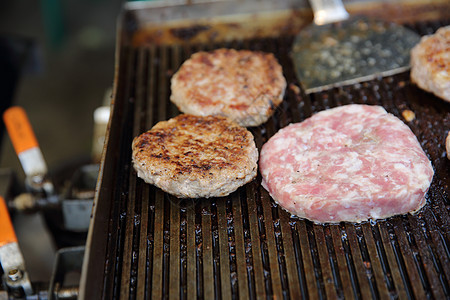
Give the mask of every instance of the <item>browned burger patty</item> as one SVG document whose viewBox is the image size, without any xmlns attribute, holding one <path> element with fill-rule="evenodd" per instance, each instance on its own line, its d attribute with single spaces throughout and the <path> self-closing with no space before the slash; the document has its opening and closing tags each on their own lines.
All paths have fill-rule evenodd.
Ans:
<svg viewBox="0 0 450 300">
<path fill-rule="evenodd" d="M 219 49 L 211 52 L 199 52 L 192 55 L 190 59 L 186 60 L 171 80 L 171 100 L 182 112 L 197 115 L 222 115 L 230 118 L 242 126 L 257 126 L 267 121 L 278 105 L 282 102 L 287 82 L 283 76 L 282 69 L 273 54 L 246 50 Z"/>
<path fill-rule="evenodd" d="M 225 117 L 219 116 L 196 116 L 183 114 L 169 120 L 157 123 L 152 129 L 135 138 L 132 144 L 132 161 L 138 176 L 148 183 L 153 184 L 165 191 L 180 198 L 193 198 L 226 196 L 241 186 L 250 181 L 256 176 L 258 153 L 252 134 L 246 129 Z"/>
<path fill-rule="evenodd" d="M 421 88 L 438 96 L 445 100 L 450 102 L 450 26 L 439 28 L 436 33 L 432 35 L 422 37 L 420 43 L 413 48 L 411 52 L 411 80 Z"/>
</svg>

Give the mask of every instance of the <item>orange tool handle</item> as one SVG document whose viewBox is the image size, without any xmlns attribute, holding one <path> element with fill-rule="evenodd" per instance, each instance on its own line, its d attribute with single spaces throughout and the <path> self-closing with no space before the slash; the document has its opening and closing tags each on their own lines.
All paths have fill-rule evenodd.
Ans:
<svg viewBox="0 0 450 300">
<path fill-rule="evenodd" d="M 17 242 L 17 238 L 11 220 L 7 207 L 6 203 L 3 197 L 1 195 L 0 197 L 0 247 L 10 243 Z"/>
<path fill-rule="evenodd" d="M 38 147 L 38 143 L 26 113 L 24 109 L 18 106 L 14 106 L 9 108 L 4 112 L 3 117 L 6 127 L 14 148 L 17 155 L 24 151 L 34 147 Z"/>
</svg>

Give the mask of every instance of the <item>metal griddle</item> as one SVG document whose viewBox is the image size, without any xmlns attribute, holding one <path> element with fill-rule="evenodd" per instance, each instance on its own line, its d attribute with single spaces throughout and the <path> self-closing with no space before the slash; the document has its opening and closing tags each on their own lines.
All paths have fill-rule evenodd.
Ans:
<svg viewBox="0 0 450 300">
<path fill-rule="evenodd" d="M 308 95 L 301 89 L 291 62 L 290 53 L 296 27 L 291 26 L 274 36 L 271 30 L 254 32 L 254 37 L 235 38 L 231 33 L 217 31 L 215 36 L 204 42 L 199 35 L 215 28 L 203 23 L 177 30 L 161 28 L 159 37 L 150 26 L 146 35 L 136 29 L 141 11 L 134 7 L 127 10 L 120 20 L 119 36 L 113 107 L 100 173 L 92 220 L 87 243 L 81 283 L 81 297 L 87 299 L 141 299 L 145 298 L 198 299 L 344 299 L 445 299 L 450 297 L 449 205 L 450 197 L 450 162 L 445 156 L 444 141 L 450 126 L 450 104 L 419 89 L 411 83 L 408 72 Z M 405 122 L 416 135 L 436 171 L 427 197 L 427 204 L 419 213 L 359 224 L 316 225 L 311 222 L 291 216 L 274 203 L 260 184 L 260 176 L 229 196 L 221 198 L 179 200 L 144 182 L 136 176 L 131 164 L 131 142 L 133 138 L 159 121 L 178 115 L 176 107 L 170 103 L 170 78 L 184 60 L 197 51 L 214 49 L 219 47 L 258 50 L 274 53 L 282 65 L 288 85 L 284 102 L 266 124 L 251 129 L 259 149 L 277 131 L 292 122 L 299 122 L 319 111 L 333 107 L 353 103 L 381 105 Z M 422 35 L 433 32 L 439 27 L 450 23 L 450 16 L 442 16 L 442 6 L 434 5 L 437 17 L 430 20 L 409 21 L 405 25 Z M 307 22 L 311 15 L 299 5 L 293 15 L 305 17 L 296 26 Z M 415 119 L 407 123 L 401 115 L 407 108 L 415 113 Z M 169 39 L 161 39 L 165 32 L 172 33 Z M 402 11 L 399 17 L 407 18 Z"/>
</svg>

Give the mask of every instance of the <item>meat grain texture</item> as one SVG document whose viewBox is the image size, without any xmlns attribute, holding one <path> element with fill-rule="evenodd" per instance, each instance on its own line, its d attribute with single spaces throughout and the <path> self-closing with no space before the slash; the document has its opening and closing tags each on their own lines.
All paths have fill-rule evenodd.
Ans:
<svg viewBox="0 0 450 300">
<path fill-rule="evenodd" d="M 411 80 L 421 88 L 429 92 L 433 93 L 437 96 L 445 100 L 450 102 L 450 25 L 439 29 L 438 29 L 435 34 L 422 37 L 421 41 L 411 51 Z"/>
<path fill-rule="evenodd" d="M 318 223 L 335 223 L 343 221 L 359 222 L 371 219 L 387 218 L 394 215 L 416 212 L 427 202 L 424 196 L 428 189 L 434 173 L 432 166 L 413 133 L 403 122 L 379 106 L 359 105 L 353 104 L 322 111 L 300 123 L 292 124 L 280 130 L 262 147 L 259 165 L 262 176 L 262 184 L 278 204 L 291 213 Z"/>
<path fill-rule="evenodd" d="M 169 120 L 157 123 L 152 129 L 135 138 L 132 144 L 132 162 L 138 176 L 148 183 L 153 184 L 165 191 L 180 198 L 203 198 L 226 196 L 254 178 L 257 172 L 258 151 L 255 145 L 253 135 L 246 129 L 225 117 L 217 116 L 209 116 L 203 117 L 183 114 Z"/>
<path fill-rule="evenodd" d="M 260 125 L 267 121 L 282 101 L 285 92 L 286 82 L 280 65 L 273 54 L 256 51 L 227 49 L 218 49 L 210 52 L 197 52 L 184 62 L 171 79 L 171 95 L 170 99 L 182 112 L 195 115 L 220 115 L 228 117 L 242 126 L 248 127 Z"/>
</svg>

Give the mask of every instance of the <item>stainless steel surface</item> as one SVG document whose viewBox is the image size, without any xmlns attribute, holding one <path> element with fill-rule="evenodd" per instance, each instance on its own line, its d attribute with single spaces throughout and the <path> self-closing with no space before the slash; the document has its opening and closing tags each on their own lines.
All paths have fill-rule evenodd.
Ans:
<svg viewBox="0 0 450 300">
<path fill-rule="evenodd" d="M 130 299 L 152 298 L 211 299 L 233 298 L 252 299 L 270 297 L 287 299 L 390 298 L 442 299 L 450 296 L 448 209 L 450 178 L 446 171 L 449 165 L 438 142 L 449 129 L 450 105 L 420 90 L 409 81 L 408 72 L 308 95 L 301 88 L 289 55 L 296 29 L 279 32 L 279 36 L 257 34 L 252 38 L 234 36 L 242 28 L 238 22 L 233 30 L 229 28 L 231 39 L 212 39 L 198 43 L 198 35 L 181 41 L 172 37 L 155 41 L 153 31 L 140 24 L 128 10 L 128 18 L 122 19 L 123 30 L 119 34 L 113 107 L 102 162 L 81 279 L 80 299 L 97 299 L 123 298 Z M 170 78 L 184 60 L 197 51 L 220 47 L 259 50 L 273 53 L 279 59 L 289 86 L 284 101 L 273 117 L 265 125 L 251 129 L 258 148 L 278 130 L 292 122 L 298 122 L 323 109 L 351 103 L 379 104 L 402 119 L 401 112 L 408 108 L 416 113 L 416 119 L 408 123 L 436 168 L 436 175 L 427 196 L 428 203 L 419 214 L 400 216 L 378 221 L 359 224 L 318 225 L 289 215 L 274 203 L 260 184 L 260 177 L 225 198 L 179 200 L 138 179 L 131 165 L 131 139 L 161 120 L 165 120 L 180 113 L 170 101 Z M 449 18 L 438 22 L 418 22 L 411 29 L 422 34 L 448 23 Z M 136 28 L 145 28 L 144 39 L 138 44 L 133 38 L 141 33 Z M 162 24 L 161 35 L 170 34 Z M 215 27 L 212 23 L 207 32 L 214 32 Z"/>
<path fill-rule="evenodd" d="M 89 226 L 95 192 L 95 187 L 97 180 L 99 169 L 99 164 L 91 164 L 89 165 L 85 165 L 76 170 L 72 178 L 71 182 L 64 199 L 61 200 L 64 224 L 65 229 L 73 231 L 86 232 Z"/>
<path fill-rule="evenodd" d="M 396 23 L 377 20 L 364 17 L 353 17 L 349 19 L 340 1 L 312 1 L 314 12 L 314 24 L 303 29 L 295 39 L 292 51 L 292 56 L 301 85 L 308 94 L 325 90 L 335 87 L 366 81 L 379 77 L 392 75 L 403 72 L 409 69 L 410 57 L 410 49 L 420 41 L 420 36 L 414 32 Z"/>
<path fill-rule="evenodd" d="M 76 299 L 79 294 L 79 281 L 85 248 L 83 245 L 79 247 L 72 247 L 60 249 L 57 253 L 55 263 L 50 281 L 48 292 L 48 300 L 67 299 Z"/>
<path fill-rule="evenodd" d="M 71 231 L 85 232 L 88 230 L 93 203 L 93 199 L 65 199 L 61 202 L 64 222 L 64 228 Z"/>
</svg>

